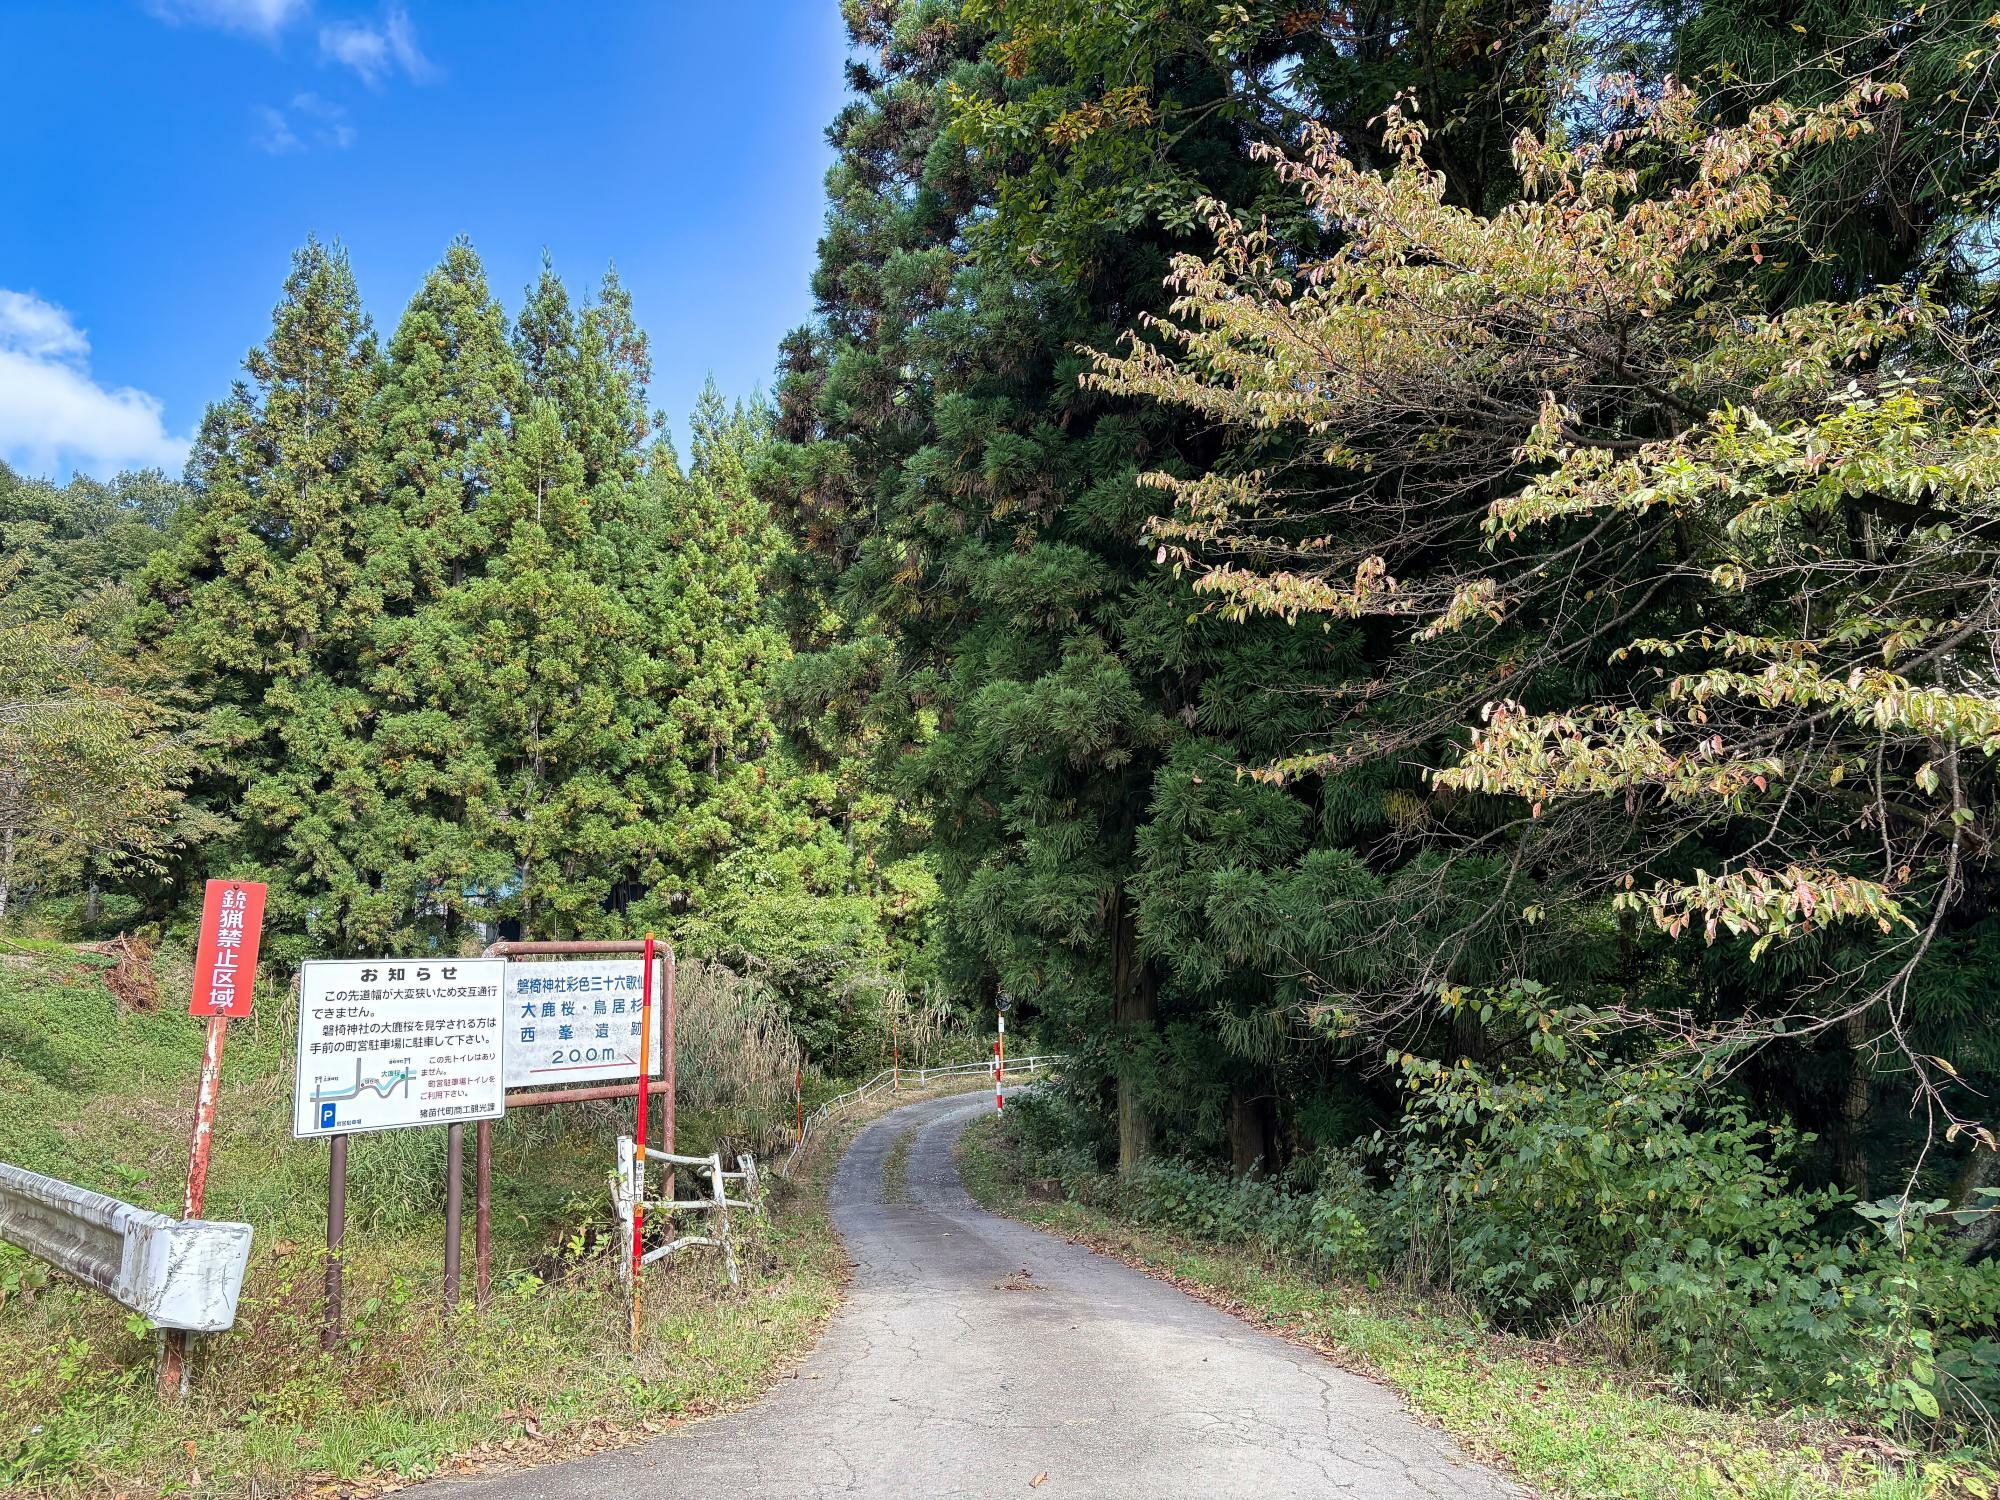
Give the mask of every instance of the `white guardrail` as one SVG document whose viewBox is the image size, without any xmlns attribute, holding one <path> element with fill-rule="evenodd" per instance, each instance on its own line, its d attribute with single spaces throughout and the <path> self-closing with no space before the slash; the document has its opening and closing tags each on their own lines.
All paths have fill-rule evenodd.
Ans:
<svg viewBox="0 0 2000 1500">
<path fill-rule="evenodd" d="M 789 1177 L 797 1160 L 816 1129 L 847 1109 L 903 1082 L 919 1088 L 932 1081 L 950 1077 L 978 1075 L 993 1078 L 994 1064 L 989 1059 L 961 1064 L 923 1068 L 886 1069 L 858 1087 L 826 1101 L 805 1117 L 799 1137 L 779 1170 L 783 1176 Z M 1050 1054 L 1007 1059 L 1005 1066 L 1008 1075 L 1045 1071 L 1066 1061 L 1066 1057 Z"/>
<path fill-rule="evenodd" d="M 158 1328 L 206 1334 L 227 1330 L 233 1323 L 252 1241 L 252 1227 L 246 1223 L 175 1219 L 57 1179 L 0 1162 L 0 1236 L 148 1318 Z"/>
</svg>

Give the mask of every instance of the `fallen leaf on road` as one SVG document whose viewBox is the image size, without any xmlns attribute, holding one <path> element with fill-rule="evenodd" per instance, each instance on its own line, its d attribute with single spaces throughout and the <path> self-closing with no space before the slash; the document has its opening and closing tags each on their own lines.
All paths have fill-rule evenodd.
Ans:
<svg viewBox="0 0 2000 1500">
<path fill-rule="evenodd" d="M 1043 1471 L 1036 1474 L 1031 1480 L 1029 1484 L 1029 1488 L 1038 1488 L 1047 1481 L 1048 1477 L 1047 1471 Z"/>
</svg>

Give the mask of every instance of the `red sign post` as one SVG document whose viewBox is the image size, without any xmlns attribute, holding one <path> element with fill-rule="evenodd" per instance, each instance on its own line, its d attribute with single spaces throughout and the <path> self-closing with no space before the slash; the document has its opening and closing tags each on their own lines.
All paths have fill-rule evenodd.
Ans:
<svg viewBox="0 0 2000 1500">
<path fill-rule="evenodd" d="M 206 1044 L 190 1144 L 189 1168 L 183 1203 L 183 1219 L 197 1219 L 202 1212 L 219 1088 L 222 1052 L 228 1019 L 250 1015 L 266 886 L 256 882 L 211 880 L 207 881 L 190 1004 L 190 1016 L 207 1018 Z M 187 1334 L 169 1331 L 163 1340 L 159 1384 L 162 1395 L 178 1394 L 185 1389 Z"/>
<path fill-rule="evenodd" d="M 633 1201 L 633 1231 L 631 1249 L 631 1277 L 630 1332 L 631 1352 L 635 1356 L 639 1353 L 641 1337 L 641 1305 L 643 1274 L 644 1192 L 645 1166 L 649 1140 L 649 1092 L 651 1016 L 656 946 L 654 935 L 649 932 L 643 941 L 642 1016 L 640 1033 L 635 1152 L 632 1187 Z"/>
</svg>

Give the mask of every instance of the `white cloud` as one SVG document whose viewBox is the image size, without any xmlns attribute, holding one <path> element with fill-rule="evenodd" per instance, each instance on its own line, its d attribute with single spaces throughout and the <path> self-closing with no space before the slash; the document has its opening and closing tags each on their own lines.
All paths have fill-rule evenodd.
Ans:
<svg viewBox="0 0 2000 1500">
<path fill-rule="evenodd" d="M 353 70 L 369 87 L 379 87 L 398 70 L 411 81 L 422 82 L 433 76 L 433 67 L 420 48 L 406 10 L 399 4 L 391 4 L 385 9 L 380 26 L 354 21 L 336 21 L 320 27 L 319 38 L 322 59 L 339 62 Z"/>
<path fill-rule="evenodd" d="M 308 0 L 147 0 L 147 9 L 156 17 L 174 24 L 190 23 L 272 38 L 296 16 L 305 12 Z"/>
<path fill-rule="evenodd" d="M 310 91 L 293 96 L 287 109 L 259 105 L 252 111 L 255 124 L 251 140 L 260 149 L 270 154 L 281 155 L 306 150 L 309 144 L 338 150 L 350 147 L 358 136 L 343 108 Z"/>
<path fill-rule="evenodd" d="M 274 155 L 285 154 L 303 149 L 303 142 L 293 130 L 285 114 L 280 110 L 267 106 L 258 106 L 252 112 L 257 123 L 252 139 L 259 149 Z"/>
<path fill-rule="evenodd" d="M 87 336 L 74 323 L 66 311 L 31 294 L 0 288 L 0 347 L 15 350 L 34 357 L 87 358 L 89 349 Z"/>
<path fill-rule="evenodd" d="M 345 109 L 310 91 L 293 96 L 291 108 L 306 121 L 316 144 L 343 150 L 352 145 L 357 133 L 348 121 Z"/>
<path fill-rule="evenodd" d="M 170 435 L 164 427 L 162 403 L 154 396 L 133 388 L 106 389 L 88 372 L 89 338 L 65 309 L 29 293 L 0 288 L 0 456 L 19 471 L 58 476 L 72 467 L 106 479 L 122 468 L 158 466 L 177 473 L 187 458 L 191 437 Z"/>
</svg>

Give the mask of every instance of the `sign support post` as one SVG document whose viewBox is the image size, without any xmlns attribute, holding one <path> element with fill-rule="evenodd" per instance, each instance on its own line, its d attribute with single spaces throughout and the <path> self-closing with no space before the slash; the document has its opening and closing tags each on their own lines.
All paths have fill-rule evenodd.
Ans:
<svg viewBox="0 0 2000 1500">
<path fill-rule="evenodd" d="M 341 1339 L 343 1316 L 343 1270 L 348 1149 L 347 1134 L 336 1134 L 330 1138 L 330 1152 L 327 1255 L 325 1274 L 325 1313 L 321 1341 L 322 1349 L 332 1351 Z"/>
<path fill-rule="evenodd" d="M 463 1123 L 454 1122 L 447 1127 L 447 1166 L 444 1262 L 444 1296 L 447 1308 L 455 1312 L 460 1302 L 461 1279 Z"/>
<path fill-rule="evenodd" d="M 204 1056 L 190 1138 L 189 1163 L 183 1201 L 182 1220 L 199 1219 L 203 1210 L 220 1086 L 221 1064 L 229 1018 L 250 1014 L 266 886 L 257 882 L 209 880 L 206 885 L 189 1014 L 207 1019 Z M 162 1335 L 158 1380 L 160 1394 L 169 1398 L 186 1393 L 189 1334 L 174 1329 Z"/>
<path fill-rule="evenodd" d="M 481 1120 L 475 1128 L 475 1310 L 484 1310 L 490 1298 L 491 1282 L 491 1182 L 493 1137 L 491 1120 Z"/>
</svg>

